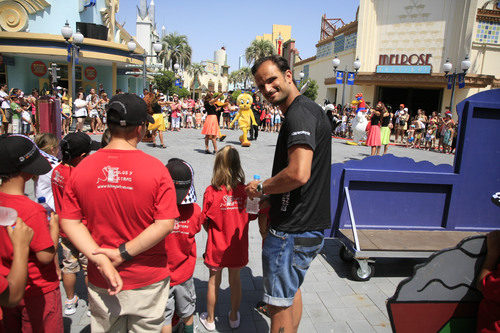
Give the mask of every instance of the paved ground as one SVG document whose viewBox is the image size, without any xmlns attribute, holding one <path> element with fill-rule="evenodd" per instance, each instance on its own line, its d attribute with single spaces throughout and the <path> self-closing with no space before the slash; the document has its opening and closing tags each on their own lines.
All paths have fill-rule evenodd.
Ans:
<svg viewBox="0 0 500 333">
<path fill-rule="evenodd" d="M 313 262 L 302 287 L 304 310 L 299 332 L 391 332 L 385 304 L 386 299 L 393 295 L 397 285 L 400 281 L 411 274 L 412 268 L 418 261 L 406 260 L 383 259 L 376 261 L 375 276 L 369 282 L 358 282 L 350 280 L 350 266 L 342 262 L 338 256 L 339 244 L 334 240 L 328 240 L 322 252 Z M 205 154 L 203 140 L 199 130 L 184 130 L 175 133 L 169 132 L 165 134 L 167 149 L 154 148 L 148 144 L 141 144 L 139 148 L 159 158 L 165 163 L 172 157 L 180 157 L 191 163 L 194 168 L 198 202 L 201 207 L 204 189 L 210 184 L 214 156 Z M 261 300 L 262 291 L 261 242 L 256 221 L 250 224 L 250 248 L 249 265 L 241 271 L 243 298 L 240 311 L 242 317 L 239 332 L 265 332 L 269 330 L 269 320 L 252 309 L 255 303 Z M 247 179 L 251 179 L 254 174 L 259 174 L 264 179 L 270 176 L 274 149 L 277 135 L 273 133 L 260 133 L 259 139 L 250 148 L 240 149 L 238 139 L 239 131 L 222 131 L 229 135 L 221 145 L 232 144 L 238 147 Z M 202 333 L 203 330 L 197 316 L 206 309 L 206 297 L 208 270 L 203 264 L 202 257 L 206 241 L 206 234 L 203 230 L 196 238 L 198 246 L 198 259 L 194 274 L 197 296 L 197 304 L 195 324 Z M 81 298 L 77 313 L 64 319 L 66 332 L 90 332 L 89 319 L 86 315 L 86 294 L 81 277 L 78 282 L 78 294 Z M 350 159 L 362 159 L 369 155 L 369 148 L 346 145 L 343 140 L 335 139 L 332 146 L 333 162 L 344 162 Z M 436 164 L 446 163 L 451 165 L 454 156 L 399 147 L 390 147 L 389 152 L 399 156 L 411 157 L 417 161 L 428 160 Z M 229 291 L 226 274 L 224 274 L 216 312 L 217 316 L 216 327 L 219 332 L 231 331 L 228 325 Z"/>
</svg>

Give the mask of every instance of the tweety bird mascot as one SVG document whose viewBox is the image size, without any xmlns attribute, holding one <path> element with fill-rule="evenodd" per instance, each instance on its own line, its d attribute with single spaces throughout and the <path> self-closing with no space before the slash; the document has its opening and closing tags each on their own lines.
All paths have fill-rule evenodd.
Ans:
<svg viewBox="0 0 500 333">
<path fill-rule="evenodd" d="M 248 141 L 247 134 L 252 125 L 257 125 L 251 107 L 253 100 L 252 95 L 245 93 L 239 95 L 237 99 L 237 103 L 239 110 L 237 114 L 231 123 L 229 127 L 233 128 L 235 122 L 238 121 L 240 129 L 244 132 L 240 137 L 241 147 L 248 147 L 252 144 Z"/>
</svg>

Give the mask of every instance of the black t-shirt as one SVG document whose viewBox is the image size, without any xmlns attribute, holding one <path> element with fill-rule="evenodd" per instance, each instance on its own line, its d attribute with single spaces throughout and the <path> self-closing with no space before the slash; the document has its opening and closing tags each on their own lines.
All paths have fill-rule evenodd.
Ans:
<svg viewBox="0 0 500 333">
<path fill-rule="evenodd" d="M 254 116 L 255 119 L 257 124 L 260 125 L 260 117 L 263 110 L 263 107 L 261 103 L 259 102 L 256 102 L 252 103 L 252 109 Z"/>
<path fill-rule="evenodd" d="M 207 115 L 217 115 L 216 106 L 214 105 L 208 104 L 210 103 L 206 103 L 204 104 L 205 108 L 205 111 Z"/>
<path fill-rule="evenodd" d="M 331 226 L 330 207 L 331 149 L 331 124 L 321 107 L 303 95 L 299 95 L 292 103 L 285 114 L 285 118 L 279 133 L 274 159 L 272 174 L 274 176 L 288 166 L 288 149 L 295 145 L 308 145 L 314 152 L 312 162 L 310 178 L 306 184 L 288 193 L 276 194 L 271 195 L 270 224 L 272 228 L 281 231 L 293 233 L 326 229 Z"/>
</svg>

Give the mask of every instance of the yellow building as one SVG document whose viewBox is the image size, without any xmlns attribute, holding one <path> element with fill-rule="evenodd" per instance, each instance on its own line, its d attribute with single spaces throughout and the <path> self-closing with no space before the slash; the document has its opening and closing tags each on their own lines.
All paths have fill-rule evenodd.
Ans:
<svg viewBox="0 0 500 333">
<path fill-rule="evenodd" d="M 281 52 L 283 44 L 287 41 L 291 39 L 291 31 L 292 27 L 288 25 L 281 25 L 273 24 L 272 29 L 272 33 L 270 34 L 266 34 L 260 35 L 255 38 L 257 40 L 267 40 L 272 42 L 276 49 L 276 50 Z M 278 44 L 281 39 L 281 45 Z"/>
</svg>

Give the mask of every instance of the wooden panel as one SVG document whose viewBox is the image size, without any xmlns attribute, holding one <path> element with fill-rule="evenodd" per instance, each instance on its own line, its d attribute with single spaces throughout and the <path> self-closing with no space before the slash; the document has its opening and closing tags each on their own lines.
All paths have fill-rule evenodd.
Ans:
<svg viewBox="0 0 500 333">
<path fill-rule="evenodd" d="M 361 250 L 414 251 L 435 251 L 456 246 L 460 241 L 466 237 L 484 234 L 476 232 L 446 231 L 423 231 L 401 230 L 376 230 L 364 229 L 358 231 L 358 236 L 360 243 Z M 340 231 L 348 238 L 354 242 L 354 238 L 351 229 L 341 229 Z"/>
</svg>

